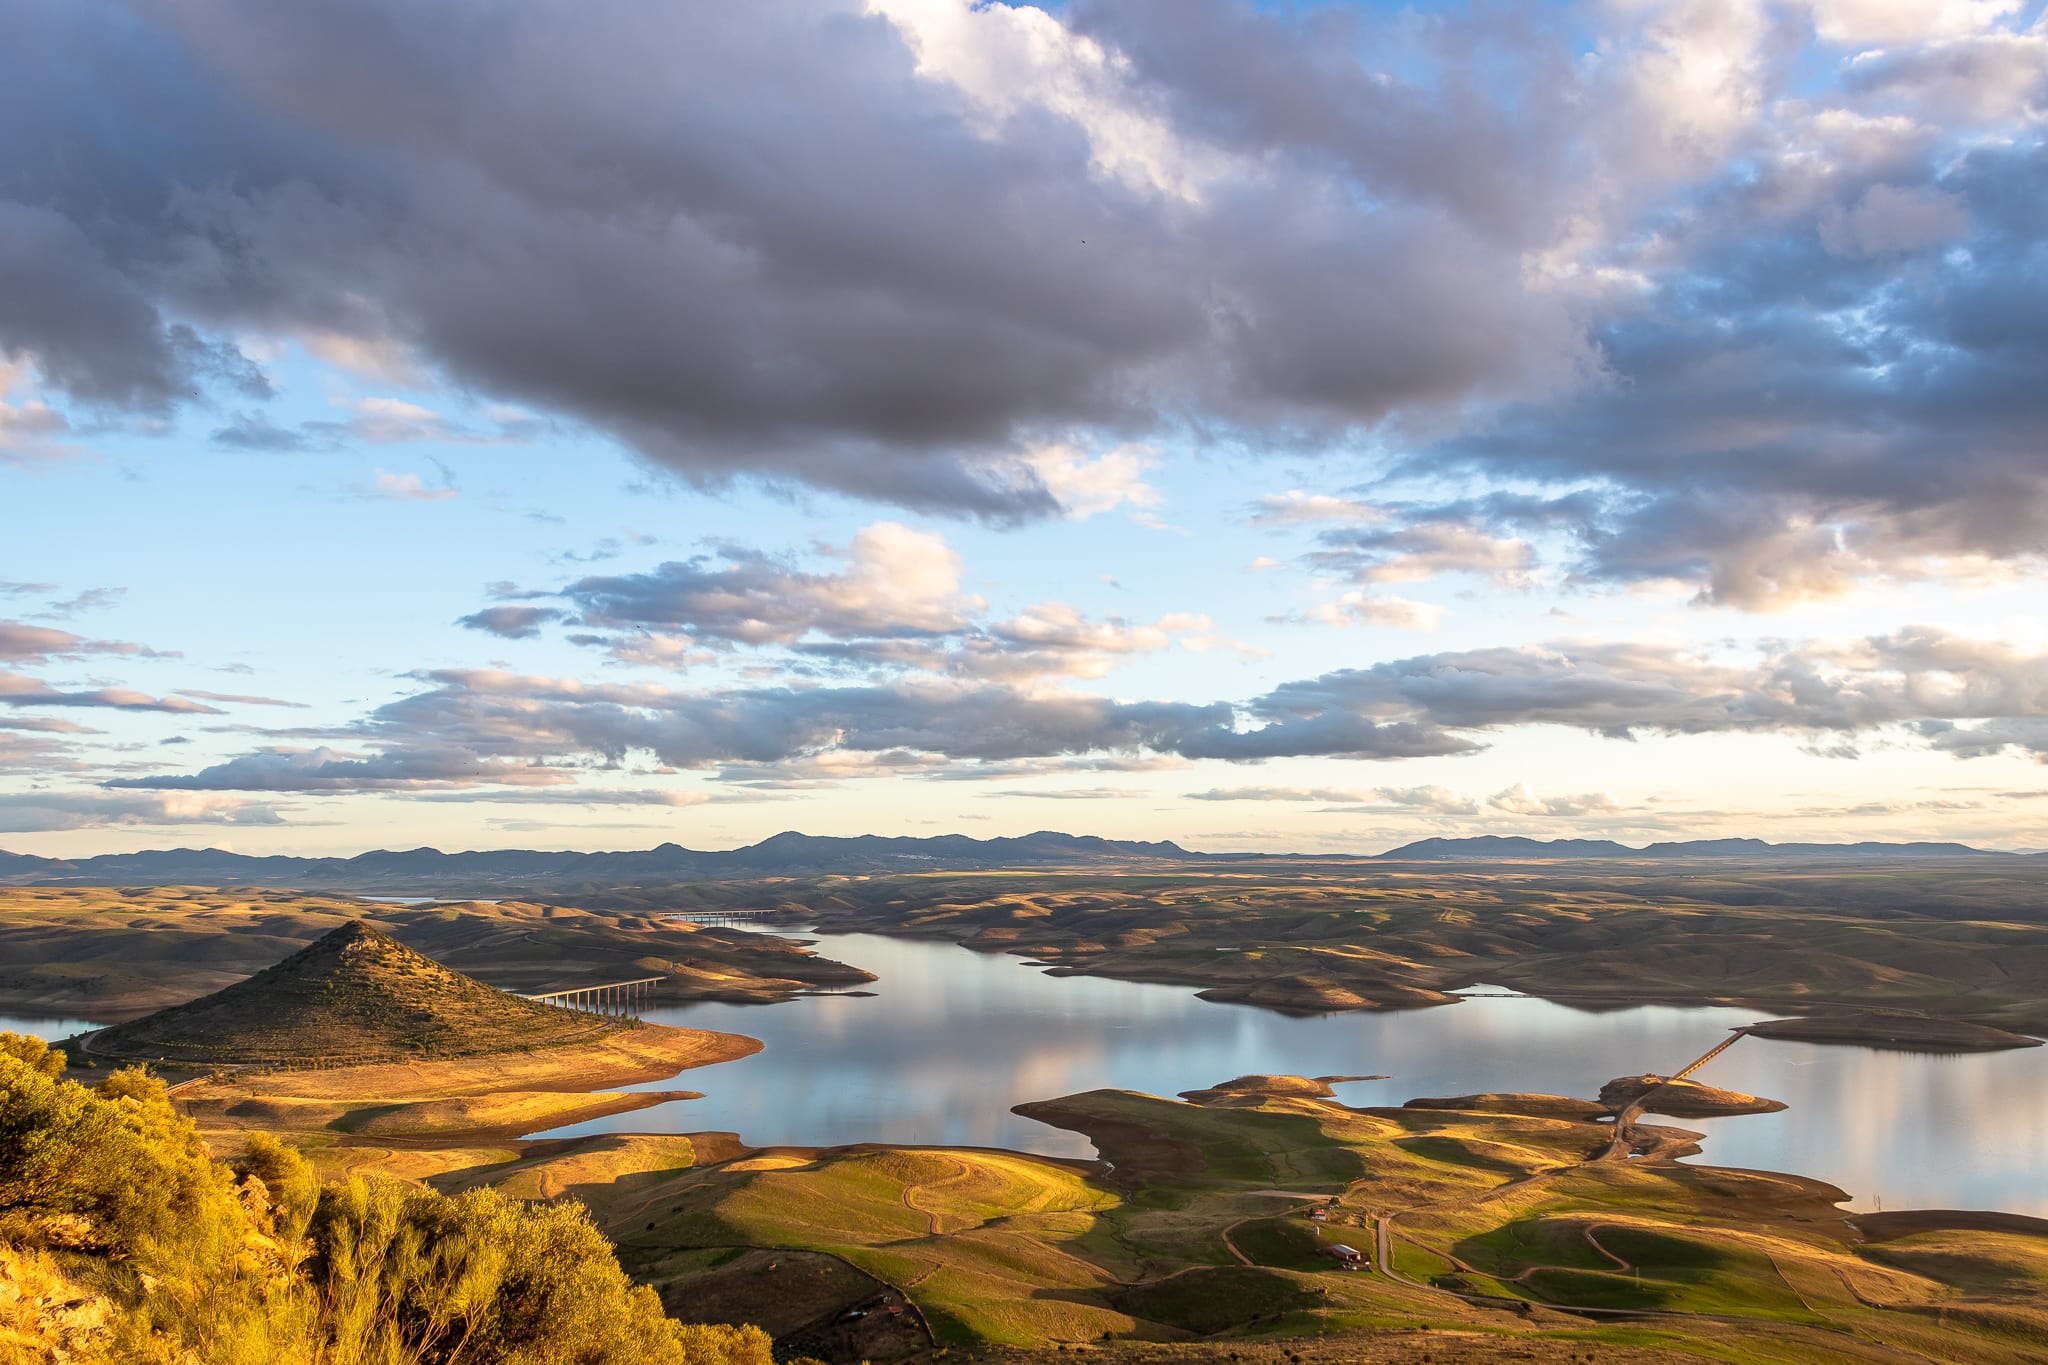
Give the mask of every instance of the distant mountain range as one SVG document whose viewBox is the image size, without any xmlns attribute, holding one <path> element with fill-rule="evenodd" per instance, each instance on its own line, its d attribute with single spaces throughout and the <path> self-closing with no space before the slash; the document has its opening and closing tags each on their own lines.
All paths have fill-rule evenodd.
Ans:
<svg viewBox="0 0 2048 1365">
<path fill-rule="evenodd" d="M 1499 860 L 1654 859 L 1729 857 L 1763 860 L 1833 858 L 2015 857 L 1951 842 L 1782 843 L 1777 845 L 1754 837 L 1653 843 L 1640 849 L 1609 840 L 1587 839 L 1540 840 L 1517 836 L 1478 836 L 1461 838 L 1428 838 L 1379 854 L 1381 861 Z"/>
<path fill-rule="evenodd" d="M 593 853 L 504 850 L 446 853 L 430 848 L 372 851 L 346 859 L 241 855 L 214 849 L 161 850 L 64 860 L 0 852 L 0 884 L 157 885 L 245 885 L 406 895 L 467 894 L 532 888 L 553 890 L 685 881 L 942 869 L 973 870 L 1054 865 L 1122 864 L 1135 860 L 1228 860 L 1255 855 L 1202 855 L 1168 842 L 1121 841 L 1048 832 L 984 840 L 966 836 L 833 838 L 786 832 L 745 848 L 723 851 L 695 851 L 670 842 L 649 850 Z"/>
<path fill-rule="evenodd" d="M 1125 841 L 1044 831 L 1015 838 L 976 839 L 966 836 L 833 838 L 786 832 L 745 848 L 701 852 L 670 843 L 642 851 L 592 853 L 500 850 L 446 853 L 430 848 L 369 852 L 349 858 L 250 856 L 213 849 L 160 850 L 68 860 L 0 852 L 0 885 L 238 885 L 412 896 L 465 896 L 532 891 L 560 894 L 588 888 L 763 877 L 1156 863 L 1207 864 L 1283 857 L 1291 861 L 1328 855 L 1211 854 L 1189 851 L 1170 841 Z M 1734 858 L 1760 862 L 1786 859 L 2010 857 L 1953 843 L 1773 844 L 1753 838 L 1659 843 L 1640 849 L 1605 840 L 1481 837 L 1424 839 L 1361 861 L 1477 861 Z"/>
</svg>

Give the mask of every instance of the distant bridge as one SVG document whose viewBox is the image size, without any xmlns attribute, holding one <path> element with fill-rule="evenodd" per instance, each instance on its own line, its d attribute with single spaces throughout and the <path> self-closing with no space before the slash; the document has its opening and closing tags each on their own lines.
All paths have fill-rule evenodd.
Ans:
<svg viewBox="0 0 2048 1365">
<path fill-rule="evenodd" d="M 1683 1081 L 1698 1071 L 1717 1056 L 1747 1035 L 1747 1028 L 1739 1028 L 1732 1031 L 1730 1036 L 1719 1043 L 1707 1052 L 1666 1080 L 1666 1084 Z"/>
<path fill-rule="evenodd" d="M 722 910 L 710 911 L 679 912 L 664 917 L 706 926 L 720 926 L 743 925 L 775 917 L 779 912 L 771 910 Z"/>
<path fill-rule="evenodd" d="M 523 995 L 524 999 L 569 1010 L 627 1017 L 637 1017 L 637 1013 L 651 998 L 653 987 L 668 978 L 657 976 Z"/>
<path fill-rule="evenodd" d="M 1661 1078 L 1640 1093 L 1613 1117 L 1612 1136 L 1602 1159 L 1624 1159 L 1634 1148 L 1634 1125 L 1655 1095 L 1669 1086 L 1686 1080 L 1723 1052 L 1749 1035 L 1748 1027 L 1737 1027 L 1725 1038 L 1672 1076 Z"/>
</svg>

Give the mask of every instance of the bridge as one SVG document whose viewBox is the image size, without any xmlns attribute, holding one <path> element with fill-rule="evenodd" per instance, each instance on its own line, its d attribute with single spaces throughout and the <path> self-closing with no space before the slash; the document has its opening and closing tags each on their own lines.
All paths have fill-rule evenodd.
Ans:
<svg viewBox="0 0 2048 1365">
<path fill-rule="evenodd" d="M 1698 1071 L 1717 1056 L 1747 1035 L 1747 1028 L 1740 1028 L 1732 1031 L 1730 1036 L 1722 1041 L 1674 1075 L 1666 1079 L 1666 1084 L 1685 1080 Z"/>
<path fill-rule="evenodd" d="M 667 978 L 660 976 L 522 995 L 524 999 L 565 1009 L 627 1017 L 637 1017 L 637 1011 L 650 1000 L 653 987 Z"/>
<path fill-rule="evenodd" d="M 705 926 L 743 926 L 775 917 L 779 912 L 768 910 L 722 910 L 718 911 L 696 911 L 675 913 L 663 917 Z"/>
<path fill-rule="evenodd" d="M 1729 1036 L 1671 1076 L 1662 1078 L 1638 1095 L 1613 1117 L 1612 1134 L 1609 1144 L 1600 1159 L 1607 1160 L 1625 1159 L 1634 1149 L 1634 1125 L 1652 1098 L 1665 1087 L 1689 1078 L 1722 1053 L 1748 1035 L 1747 1027 L 1732 1029 Z"/>
</svg>

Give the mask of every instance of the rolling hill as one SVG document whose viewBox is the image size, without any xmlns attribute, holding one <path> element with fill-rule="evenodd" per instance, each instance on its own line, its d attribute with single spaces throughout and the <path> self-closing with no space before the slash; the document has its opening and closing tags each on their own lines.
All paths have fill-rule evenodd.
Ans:
<svg viewBox="0 0 2048 1365">
<path fill-rule="evenodd" d="M 163 1060 L 175 1063 L 291 1063 L 343 1059 L 353 1062 L 469 1057 L 591 1041 L 632 1026 L 628 1021 L 561 1010 L 495 989 L 435 962 L 360 920 L 345 923 L 275 965 L 217 992 L 90 1035 L 85 1051 L 96 1057 Z"/>
</svg>

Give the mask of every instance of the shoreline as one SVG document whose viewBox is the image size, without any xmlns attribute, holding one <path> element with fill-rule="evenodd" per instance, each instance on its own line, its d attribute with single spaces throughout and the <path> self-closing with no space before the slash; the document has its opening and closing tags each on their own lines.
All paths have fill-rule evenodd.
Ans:
<svg viewBox="0 0 2048 1365">
<path fill-rule="evenodd" d="M 1770 992 L 1723 995 L 1626 988 L 1592 990 L 1575 986 L 1548 986 L 1523 980 L 1515 967 L 1504 963 L 1480 980 L 1393 992 L 1412 996 L 1436 993 L 1443 998 L 1341 1003 L 1332 991 L 1296 987 L 1286 978 L 1252 982 L 1230 981 L 1167 960 L 1158 963 L 1073 961 L 1042 946 L 1013 946 L 962 939 L 950 928 L 818 924 L 806 931 L 821 934 L 866 934 L 915 942 L 945 942 L 977 954 L 1013 956 L 1055 978 L 1079 976 L 1188 989 L 1205 1002 L 1249 1007 L 1293 1017 L 1355 1012 L 1384 1013 L 1428 1010 L 1464 1002 L 1460 992 L 1482 985 L 1500 985 L 1529 998 L 1594 1014 L 1645 1007 L 1684 1009 L 1724 1008 L 1793 1015 L 1791 1019 L 1758 1020 L 1759 1025 L 1799 1024 L 1833 1015 L 1881 1018 L 1889 1029 L 1873 1026 L 1861 1038 L 1840 1030 L 1810 1037 L 1749 1029 L 1759 1037 L 1824 1045 L 1879 1047 L 1898 1043 L 1897 1028 L 1921 1019 L 1932 1029 L 1951 1028 L 1987 1039 L 1974 1045 L 1946 1045 L 1903 1049 L 1955 1053 L 2043 1046 L 2044 1037 L 1959 1015 L 1917 1013 L 1879 1001 L 1825 1000 Z M 1289 945 L 1253 945 L 1244 950 L 1298 950 Z M 2011 1041 L 1988 1041 L 1993 1034 Z"/>
</svg>

